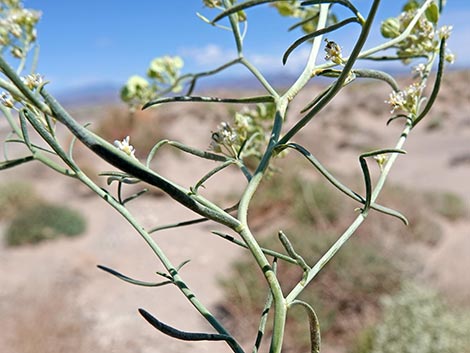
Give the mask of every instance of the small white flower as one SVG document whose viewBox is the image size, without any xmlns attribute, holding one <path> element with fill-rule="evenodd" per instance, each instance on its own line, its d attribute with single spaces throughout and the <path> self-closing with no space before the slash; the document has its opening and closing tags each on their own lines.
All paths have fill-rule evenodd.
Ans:
<svg viewBox="0 0 470 353">
<path fill-rule="evenodd" d="M 443 39 L 447 39 L 450 37 L 453 27 L 454 26 L 449 26 L 445 25 L 440 28 L 438 32 L 438 35 L 441 40 Z"/>
<path fill-rule="evenodd" d="M 397 110 L 402 110 L 406 112 L 414 113 L 416 112 L 417 104 L 421 96 L 422 91 L 425 87 L 418 83 L 413 83 L 404 90 L 396 92 L 392 92 L 389 97 L 388 102 L 387 100 L 384 102 L 390 104 L 392 108 L 391 113 L 393 113 Z"/>
<path fill-rule="evenodd" d="M 448 51 L 445 55 L 445 61 L 449 63 L 449 64 L 453 64 L 455 61 L 455 55 L 453 53 L 449 52 Z"/>
<path fill-rule="evenodd" d="M 413 66 L 413 71 L 418 75 L 421 77 L 423 77 L 425 73 L 426 69 L 426 65 L 422 63 L 421 63 L 414 67 Z"/>
<path fill-rule="evenodd" d="M 135 148 L 128 142 L 130 142 L 130 138 L 131 137 L 127 136 L 121 141 L 117 140 L 114 141 L 114 144 L 117 148 L 125 153 L 130 156 L 136 159 L 135 154 Z"/>
<path fill-rule="evenodd" d="M 383 154 L 380 154 L 373 157 L 376 161 L 379 167 L 381 172 L 383 172 L 384 165 L 385 165 L 388 159 L 387 155 Z"/>
<path fill-rule="evenodd" d="M 31 74 L 26 76 L 27 77 L 22 77 L 22 80 L 25 85 L 29 88 L 32 89 L 34 89 L 40 86 L 44 81 L 42 76 L 36 73 L 35 74 Z"/>
<path fill-rule="evenodd" d="M 8 92 L 2 92 L 0 96 L 0 100 L 1 104 L 10 109 L 14 107 L 14 102 L 11 96 Z"/>
<path fill-rule="evenodd" d="M 406 99 L 405 94 L 402 90 L 397 92 L 395 91 L 389 94 L 389 100 L 386 100 L 385 103 L 389 103 L 392 108 L 391 113 L 394 113 L 397 109 L 401 109 L 406 103 Z"/>
<path fill-rule="evenodd" d="M 228 150 L 230 155 L 237 155 L 234 148 L 237 138 L 237 133 L 233 130 L 229 124 L 225 122 L 221 122 L 218 126 L 218 130 L 212 133 L 211 138 L 211 142 L 209 148 L 217 153 L 222 153 L 222 146 Z"/>
</svg>

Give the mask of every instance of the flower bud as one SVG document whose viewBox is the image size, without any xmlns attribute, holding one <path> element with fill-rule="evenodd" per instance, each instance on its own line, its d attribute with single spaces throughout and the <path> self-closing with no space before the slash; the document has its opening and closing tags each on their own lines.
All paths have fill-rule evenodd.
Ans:
<svg viewBox="0 0 470 353">
<path fill-rule="evenodd" d="M 398 19 L 394 18 L 390 18 L 382 22 L 381 27 L 381 34 L 386 38 L 394 38 L 400 35 L 400 23 Z"/>
</svg>

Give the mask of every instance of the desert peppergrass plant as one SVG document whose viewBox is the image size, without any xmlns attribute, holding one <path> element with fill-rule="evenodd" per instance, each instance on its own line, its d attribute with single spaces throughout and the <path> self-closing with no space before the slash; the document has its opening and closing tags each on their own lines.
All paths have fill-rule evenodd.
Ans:
<svg viewBox="0 0 470 353">
<path fill-rule="evenodd" d="M 139 309 L 140 314 L 157 330 L 176 339 L 191 341 L 223 341 L 236 353 L 246 352 L 237 340 L 204 305 L 180 272 L 187 261 L 175 265 L 150 234 L 160 230 L 188 225 L 209 220 L 225 227 L 227 232 L 214 232 L 236 246 L 246 248 L 254 259 L 258 271 L 262 272 L 268 287 L 265 306 L 260 315 L 257 337 L 251 350 L 258 352 L 264 335 L 271 335 L 269 352 L 282 352 L 286 321 L 291 307 L 300 306 L 307 314 L 312 352 L 320 352 L 320 323 L 315 312 L 315 303 L 302 302 L 298 297 L 350 238 L 374 210 L 409 223 L 404 215 L 376 201 L 397 158 L 405 153 L 403 147 L 409 135 L 427 115 L 436 100 L 446 62 L 453 63 L 454 57 L 445 45 L 453 27 L 437 25 L 446 1 L 426 0 L 409 0 L 397 17 L 382 20 L 381 29 L 383 43 L 366 49 L 366 42 L 381 4 L 381 0 L 368 0 L 368 11 L 362 13 L 350 0 L 204 0 L 203 4 L 212 18 L 197 14 L 206 24 L 232 32 L 236 53 L 233 59 L 210 71 L 194 73 L 182 73 L 184 66 L 181 58 L 168 56 L 157 58 L 151 62 L 145 77 L 131 76 L 121 92 L 122 99 L 133 109 L 146 109 L 169 103 L 202 102 L 214 104 L 236 104 L 242 107 L 232 118 L 207 132 L 209 149 L 201 150 L 170 140 L 157 141 L 145 161 L 136 158 L 131 135 L 117 141 L 107 141 L 76 121 L 47 90 L 47 73 L 36 73 L 37 51 L 35 26 L 40 17 L 40 12 L 27 9 L 17 0 L 1 0 L 0 5 L 0 26 L 1 110 L 12 131 L 3 143 L 22 143 L 30 153 L 20 158 L 10 158 L 6 152 L 0 168 L 4 170 L 33 161 L 42 163 L 63 175 L 77 180 L 84 184 L 118 212 L 146 242 L 166 270 L 158 272 L 161 282 L 151 283 L 133 279 L 107 267 L 99 266 L 103 270 L 133 285 L 156 287 L 167 285 L 176 286 L 192 305 L 213 328 L 214 332 L 203 333 L 185 332 L 165 324 L 144 309 Z M 276 179 L 276 169 L 282 169 L 282 158 L 273 169 L 272 161 L 285 155 L 290 150 L 306 158 L 313 169 L 341 193 L 357 202 L 356 217 L 318 261 L 312 264 L 313 255 L 294 248 L 287 235 L 280 229 L 277 236 L 285 251 L 279 252 L 261 247 L 248 221 L 250 203 L 262 180 L 268 176 Z M 387 102 L 378 101 L 377 105 L 389 106 L 392 115 L 387 123 L 402 124 L 402 129 L 394 145 L 358 155 L 358 160 L 364 181 L 364 193 L 356 192 L 340 181 L 305 147 L 295 142 L 296 136 L 306 125 L 315 124 L 314 118 L 348 85 L 352 85 L 363 78 L 380 80 L 391 88 Z M 302 29 L 302 35 L 288 47 L 280 61 L 289 66 L 289 56 L 301 46 L 311 48 L 304 68 L 292 85 L 282 90 L 276 89 L 251 61 L 244 54 L 244 39 L 248 34 L 249 9 L 267 4 L 275 8 L 280 15 L 291 17 L 294 22 L 290 29 Z M 144 228 L 126 206 L 144 195 L 144 190 L 124 199 L 123 190 L 126 184 L 144 182 L 159 188 L 176 202 L 193 211 L 196 218 L 175 224 L 157 225 L 151 229 Z M 214 161 L 217 165 L 192 186 L 183 186 L 162 176 L 150 167 L 161 146 L 167 145 L 199 158 Z M 198 82 L 236 65 L 246 68 L 262 85 L 265 94 L 252 97 L 232 97 L 199 96 L 194 93 Z M 237 166 L 247 182 L 236 205 L 223 205 L 201 195 L 198 190 L 209 178 L 231 165 Z M 98 186 L 74 160 L 73 152 L 76 139 L 117 169 L 100 173 L 111 183 L 118 183 L 117 192 Z M 293 125 L 285 124 L 287 110 L 292 100 L 311 82 L 321 76 L 332 77 L 332 83 L 310 101 L 301 111 L 293 112 Z M 357 62 L 398 61 L 413 67 L 413 83 L 402 88 L 391 74 L 378 70 L 357 68 Z M 294 287 L 286 295 L 275 273 L 279 262 L 298 267 L 303 273 Z M 360 30 L 349 53 L 344 51 L 344 44 L 333 41 L 335 31 L 356 25 Z M 55 128 L 64 125 L 74 137 L 70 146 L 64 147 L 57 137 Z M 376 182 L 372 181 L 369 166 L 371 159 L 381 173 Z M 338 8 L 343 8 L 350 17 L 340 18 L 333 13 Z M 32 133 L 41 137 L 43 144 L 33 143 Z M 436 69 L 435 77 L 430 75 Z"/>
</svg>

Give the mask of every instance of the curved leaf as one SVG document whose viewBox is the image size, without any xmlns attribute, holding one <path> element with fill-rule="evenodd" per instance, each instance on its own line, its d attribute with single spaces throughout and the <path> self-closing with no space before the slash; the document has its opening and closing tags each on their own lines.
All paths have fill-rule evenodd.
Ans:
<svg viewBox="0 0 470 353">
<path fill-rule="evenodd" d="M 149 324 L 164 334 L 177 339 L 188 341 L 234 341 L 234 339 L 227 335 L 211 333 L 198 333 L 182 331 L 172 327 L 164 323 L 153 316 L 142 308 L 138 309 L 139 312 Z"/>
<path fill-rule="evenodd" d="M 174 283 L 171 281 L 170 280 L 156 283 L 152 282 L 147 282 L 134 279 L 120 273 L 110 268 L 101 265 L 97 265 L 98 268 L 117 277 L 118 278 L 126 282 L 136 285 L 148 287 L 158 287 Z"/>
<path fill-rule="evenodd" d="M 151 101 L 145 104 L 142 108 L 143 110 L 149 107 L 165 103 L 178 102 L 191 102 L 214 103 L 233 103 L 237 104 L 258 103 L 262 103 L 273 102 L 274 98 L 271 96 L 262 96 L 242 98 L 224 98 L 212 97 L 190 96 L 178 96 L 174 97 L 169 97 L 159 98 Z"/>
<path fill-rule="evenodd" d="M 228 16 L 238 12 L 246 9 L 252 7 L 267 3 L 271 3 L 285 1 L 291 1 L 289 0 L 249 0 L 233 6 L 229 8 L 222 12 L 213 19 L 211 23 L 215 23 L 224 18 Z"/>
<path fill-rule="evenodd" d="M 327 27 L 308 34 L 303 36 L 294 42 L 286 51 L 283 56 L 282 62 L 285 65 L 290 54 L 299 46 L 305 42 L 314 38 L 320 35 L 331 32 L 346 25 L 350 23 L 360 23 L 357 17 L 351 17 L 332 25 Z"/>
<path fill-rule="evenodd" d="M 303 301 L 299 300 L 294 300 L 290 305 L 299 305 L 303 307 L 306 311 L 308 316 L 310 331 L 311 353 L 320 353 L 321 343 L 321 338 L 319 321 L 317 316 L 313 308 L 307 303 Z"/>
</svg>

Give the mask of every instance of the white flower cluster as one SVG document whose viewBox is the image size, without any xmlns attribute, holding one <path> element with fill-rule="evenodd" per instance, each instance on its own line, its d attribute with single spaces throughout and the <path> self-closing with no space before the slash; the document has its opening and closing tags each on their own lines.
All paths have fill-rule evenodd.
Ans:
<svg viewBox="0 0 470 353">
<path fill-rule="evenodd" d="M 36 38 L 36 29 L 35 27 L 41 16 L 41 12 L 23 8 L 21 2 L 17 1 L 2 1 L 0 4 L 0 47 L 5 47 L 9 46 L 11 52 L 14 57 L 21 58 L 25 56 L 30 47 L 31 43 L 35 42 Z"/>
<path fill-rule="evenodd" d="M 389 99 L 384 102 L 389 103 L 392 109 L 390 113 L 394 113 L 397 110 L 401 110 L 409 113 L 416 114 L 418 107 L 419 102 L 424 87 L 419 83 L 415 82 L 409 86 L 404 90 L 396 92 L 395 91 L 390 94 Z"/>
<path fill-rule="evenodd" d="M 117 140 L 114 141 L 114 145 L 121 151 L 134 158 L 137 159 L 135 156 L 135 148 L 131 145 L 130 144 L 130 138 L 131 137 L 127 136 L 121 141 Z"/>
<path fill-rule="evenodd" d="M 212 132 L 211 138 L 210 149 L 217 153 L 227 154 L 230 156 L 235 157 L 237 154 L 236 141 L 237 143 L 237 134 L 231 127 L 227 122 L 223 122 L 218 125 L 217 131 Z"/>
</svg>

